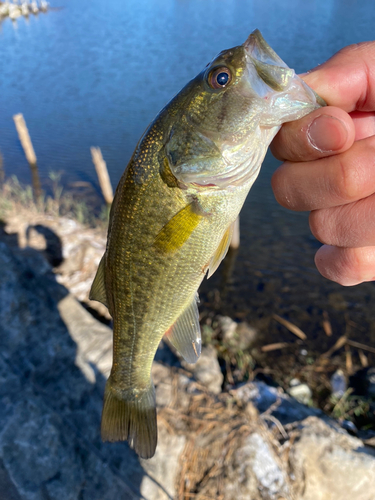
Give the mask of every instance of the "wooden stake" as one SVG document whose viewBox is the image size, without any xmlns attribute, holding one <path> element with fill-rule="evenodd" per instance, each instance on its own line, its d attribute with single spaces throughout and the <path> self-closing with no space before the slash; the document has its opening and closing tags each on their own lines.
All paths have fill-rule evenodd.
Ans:
<svg viewBox="0 0 375 500">
<path fill-rule="evenodd" d="M 37 160 L 30 137 L 28 131 L 23 115 L 20 113 L 13 116 L 13 117 L 20 141 L 24 151 L 27 160 L 30 166 L 32 178 L 32 183 L 34 198 L 36 200 L 40 198 L 41 194 L 41 187 L 38 170 L 37 164 Z"/>
<path fill-rule="evenodd" d="M 3 158 L 0 152 L 0 188 L 2 188 L 4 184 L 5 178 L 5 173 L 3 163 Z"/>
<path fill-rule="evenodd" d="M 13 117 L 20 141 L 25 153 L 25 155 L 29 164 L 37 164 L 37 159 L 33 147 L 28 131 L 23 115 L 20 113 L 13 116 Z"/>
<path fill-rule="evenodd" d="M 94 164 L 103 196 L 107 204 L 111 204 L 113 200 L 113 192 L 107 168 L 106 163 L 103 158 L 100 148 L 92 147 L 89 149 L 91 150 L 92 160 Z"/>
</svg>

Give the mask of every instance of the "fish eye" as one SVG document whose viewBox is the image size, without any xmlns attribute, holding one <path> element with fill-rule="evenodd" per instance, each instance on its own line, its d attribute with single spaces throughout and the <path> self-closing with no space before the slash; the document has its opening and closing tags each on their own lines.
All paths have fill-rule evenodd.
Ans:
<svg viewBox="0 0 375 500">
<path fill-rule="evenodd" d="M 209 85 L 214 89 L 224 88 L 230 83 L 232 78 L 231 71 L 226 67 L 220 67 L 213 70 L 209 73 L 208 80 Z"/>
</svg>

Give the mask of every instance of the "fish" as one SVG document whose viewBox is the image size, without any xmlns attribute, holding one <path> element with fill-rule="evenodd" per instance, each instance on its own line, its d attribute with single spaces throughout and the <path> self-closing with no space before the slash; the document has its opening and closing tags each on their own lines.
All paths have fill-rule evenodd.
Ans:
<svg viewBox="0 0 375 500">
<path fill-rule="evenodd" d="M 266 42 L 259 31 L 255 29 L 243 44 L 221 52 L 164 107 L 143 134 L 119 182 L 110 211 L 107 244 L 91 288 L 90 298 L 106 305 L 113 319 L 113 365 L 105 387 L 101 426 L 102 441 L 126 441 L 141 458 L 152 458 L 157 447 L 157 419 L 154 387 L 151 376 L 152 363 L 160 341 L 165 336 L 188 363 L 195 363 L 201 352 L 201 339 L 198 308 L 198 288 L 205 275 L 211 277 L 228 251 L 235 222 L 248 193 L 258 174 L 269 144 L 284 122 L 296 120 L 326 103 L 291 69 L 281 59 Z"/>
</svg>

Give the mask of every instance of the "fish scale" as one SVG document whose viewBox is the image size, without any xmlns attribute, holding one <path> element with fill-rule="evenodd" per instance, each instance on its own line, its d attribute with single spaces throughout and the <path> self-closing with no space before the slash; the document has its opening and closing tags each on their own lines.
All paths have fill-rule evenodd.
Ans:
<svg viewBox="0 0 375 500">
<path fill-rule="evenodd" d="M 103 440 L 115 441 L 126 440 L 142 458 L 150 458 L 155 452 L 157 437 L 155 393 L 151 377 L 151 366 L 161 338 L 165 335 L 188 362 L 195 362 L 200 355 L 201 341 L 197 303 L 197 290 L 207 270 L 211 276 L 225 256 L 231 237 L 233 226 L 249 191 L 257 176 L 268 146 L 283 122 L 299 118 L 323 104 L 314 92 L 267 46 L 259 31 L 254 31 L 243 45 L 221 53 L 162 110 L 140 140 L 116 190 L 110 216 L 107 246 L 92 286 L 90 298 L 106 304 L 113 319 L 113 366 L 105 389 L 101 431 Z"/>
</svg>

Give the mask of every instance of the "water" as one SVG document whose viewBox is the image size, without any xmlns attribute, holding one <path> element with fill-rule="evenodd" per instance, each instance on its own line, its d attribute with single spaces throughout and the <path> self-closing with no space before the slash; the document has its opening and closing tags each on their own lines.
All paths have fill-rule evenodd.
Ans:
<svg viewBox="0 0 375 500">
<path fill-rule="evenodd" d="M 23 182 L 30 182 L 30 173 L 15 131 L 12 114 L 24 113 L 38 159 L 42 183 L 46 184 L 50 170 L 63 172 L 63 184 L 83 180 L 98 185 L 90 154 L 90 145 L 100 146 L 108 166 L 112 184 L 116 185 L 141 134 L 155 115 L 186 82 L 194 76 L 221 50 L 242 43 L 253 29 L 259 28 L 268 42 L 290 66 L 302 72 L 324 61 L 343 46 L 374 38 L 375 1 L 371 0 L 313 0 L 306 2 L 298 0 L 115 0 L 50 0 L 55 10 L 26 20 L 20 17 L 15 24 L 6 19 L 0 26 L 0 147 L 7 175 L 16 174 Z M 338 330 L 345 328 L 346 322 L 332 295 L 341 295 L 353 321 L 366 317 L 367 340 L 375 340 L 375 320 L 367 317 L 369 297 L 375 299 L 372 284 L 347 290 L 329 283 L 318 275 L 313 264 L 313 254 L 319 246 L 310 235 L 306 214 L 291 214 L 277 205 L 270 189 L 270 176 L 278 164 L 269 156 L 245 206 L 241 221 L 242 243 L 231 280 L 231 290 L 227 302 L 230 312 L 240 318 L 252 313 L 256 317 L 279 311 L 300 322 L 308 330 L 321 330 L 319 320 L 322 309 L 328 309 L 336 320 Z M 314 321 L 295 312 L 310 307 Z M 218 286 L 220 274 L 212 280 L 213 286 Z M 280 333 L 273 323 L 268 331 Z"/>
<path fill-rule="evenodd" d="M 15 25 L 8 19 L 0 27 L 0 147 L 8 174 L 15 174 L 23 181 L 29 180 L 29 171 L 14 128 L 12 115 L 19 112 L 24 114 L 36 152 L 42 180 L 48 179 L 49 170 L 64 171 L 63 182 L 84 179 L 97 184 L 89 149 L 93 145 L 100 146 L 109 168 L 112 184 L 116 184 L 143 130 L 165 103 L 219 51 L 243 42 L 254 28 L 259 28 L 272 47 L 297 71 L 303 71 L 323 61 L 344 45 L 372 38 L 375 5 L 372 1 L 325 0 L 302 2 L 298 0 L 273 1 L 241 0 L 52 0 L 52 6 L 62 8 L 27 20 L 20 18 Z"/>
</svg>

